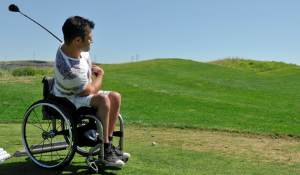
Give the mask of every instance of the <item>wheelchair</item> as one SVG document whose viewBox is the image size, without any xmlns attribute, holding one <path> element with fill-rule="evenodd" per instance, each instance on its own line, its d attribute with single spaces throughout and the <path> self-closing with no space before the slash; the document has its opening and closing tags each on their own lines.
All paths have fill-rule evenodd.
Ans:
<svg viewBox="0 0 300 175">
<path fill-rule="evenodd" d="M 77 109 L 68 99 L 54 96 L 50 93 L 54 84 L 54 77 L 44 77 L 42 82 L 43 84 L 43 99 L 36 102 L 29 107 L 24 116 L 22 126 L 22 141 L 26 151 L 29 156 L 34 163 L 41 167 L 51 169 L 60 169 L 68 165 L 73 158 L 76 152 L 81 155 L 87 157 L 85 161 L 92 173 L 98 173 L 100 164 L 105 164 L 104 157 L 104 152 L 103 129 L 101 122 L 95 115 L 97 110 L 92 108 L 84 107 Z M 123 129 L 123 120 L 121 114 L 119 117 L 120 131 L 114 131 L 113 137 L 119 137 L 119 144 L 118 149 L 123 150 L 123 138 L 124 134 Z M 82 134 L 89 129 L 94 129 L 98 132 L 97 140 L 90 140 Z M 98 155 L 98 159 L 93 158 Z M 123 161 L 127 163 L 128 159 Z"/>
</svg>

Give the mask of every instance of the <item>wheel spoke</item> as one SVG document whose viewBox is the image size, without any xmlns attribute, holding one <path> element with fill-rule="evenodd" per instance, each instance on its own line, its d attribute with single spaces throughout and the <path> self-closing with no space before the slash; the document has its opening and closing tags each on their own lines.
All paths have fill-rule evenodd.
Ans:
<svg viewBox="0 0 300 175">
<path fill-rule="evenodd" d="M 75 134 L 77 138 L 77 133 L 74 133 L 71 129 L 73 125 L 76 126 L 72 119 L 70 120 L 66 114 L 61 109 L 50 103 L 47 103 L 47 100 L 42 100 L 32 105 L 27 111 L 24 117 L 22 129 L 22 136 L 24 144 L 30 158 L 38 165 L 45 168 L 56 168 L 62 167 L 68 164 L 72 159 L 75 153 L 76 148 L 77 144 L 77 140 L 74 140 L 74 134 Z M 68 142 L 69 138 L 67 135 L 70 135 L 70 139 L 72 140 L 71 144 Z M 66 142 L 71 145 L 65 146 Z M 66 124 L 66 127 L 63 125 Z"/>
<path fill-rule="evenodd" d="M 38 144 L 36 144 L 36 146 L 32 147 L 33 145 L 31 147 L 33 148 L 30 148 L 30 151 L 33 152 L 33 150 L 39 146 L 39 144 L 40 146 L 42 142 L 43 143 L 42 146 L 43 144 L 42 149 L 42 151 L 44 147 L 44 143 L 45 139 Z"/>
<path fill-rule="evenodd" d="M 40 124 L 41 127 L 39 127 L 32 123 L 28 121 L 26 122 L 28 123 L 43 131 L 45 131 L 42 127 Z"/>
<path fill-rule="evenodd" d="M 42 128 L 40 120 L 37 115 L 35 109 L 33 109 L 33 113 L 34 112 L 39 124 L 40 124 L 41 128 Z"/>
</svg>

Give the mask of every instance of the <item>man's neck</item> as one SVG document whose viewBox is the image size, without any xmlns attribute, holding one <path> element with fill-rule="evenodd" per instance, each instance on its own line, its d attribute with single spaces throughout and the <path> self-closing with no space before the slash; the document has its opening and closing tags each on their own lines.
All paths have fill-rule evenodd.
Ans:
<svg viewBox="0 0 300 175">
<path fill-rule="evenodd" d="M 62 52 L 67 56 L 72 58 L 79 59 L 81 58 L 80 51 L 76 48 L 72 47 L 72 45 L 69 45 L 69 46 L 64 43 L 61 48 Z"/>
</svg>

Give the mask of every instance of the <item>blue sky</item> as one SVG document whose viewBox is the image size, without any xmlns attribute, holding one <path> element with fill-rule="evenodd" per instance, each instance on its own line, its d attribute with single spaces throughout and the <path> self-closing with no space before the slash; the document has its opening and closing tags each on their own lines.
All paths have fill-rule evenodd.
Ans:
<svg viewBox="0 0 300 175">
<path fill-rule="evenodd" d="M 300 65 L 300 0 L 294 0 L 175 0 L 92 0 L 88 1 L 78 0 L 53 0 L 49 1 L 31 0 L 1 0 L 0 5 L 1 34 L 0 51 L 0 61 L 25 60 L 31 59 L 53 61 L 60 42 L 33 22 L 18 13 L 8 12 L 8 5 L 15 4 L 19 7 L 20 11 L 38 22 L 63 40 L 61 28 L 64 22 L 68 17 L 76 15 L 85 17 L 95 22 L 95 27 L 93 31 L 93 38 L 94 42 L 91 46 L 90 56 L 92 60 L 101 63 L 120 63 L 129 62 L 139 54 L 139 61 L 160 58 L 179 58 L 205 62 L 222 59 L 229 57 L 236 57 L 264 61 L 281 61 Z"/>
</svg>

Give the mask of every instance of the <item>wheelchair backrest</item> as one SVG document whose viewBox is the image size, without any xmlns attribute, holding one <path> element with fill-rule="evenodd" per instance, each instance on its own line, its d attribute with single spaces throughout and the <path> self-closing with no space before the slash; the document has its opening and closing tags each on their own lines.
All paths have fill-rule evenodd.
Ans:
<svg viewBox="0 0 300 175">
<path fill-rule="evenodd" d="M 52 101 L 52 103 L 57 105 L 61 107 L 62 108 L 66 109 L 67 111 L 72 112 L 76 111 L 76 108 L 74 104 L 72 103 L 67 99 L 63 97 L 57 97 L 52 94 L 51 93 L 52 90 L 55 83 L 55 78 L 53 77 L 44 77 L 42 81 L 43 85 L 43 93 L 44 99 L 47 99 Z"/>
<path fill-rule="evenodd" d="M 55 83 L 54 78 L 55 77 L 44 77 L 42 81 L 43 85 L 43 95 L 45 99 L 46 97 L 47 99 L 48 93 L 49 95 L 52 90 Z"/>
</svg>

